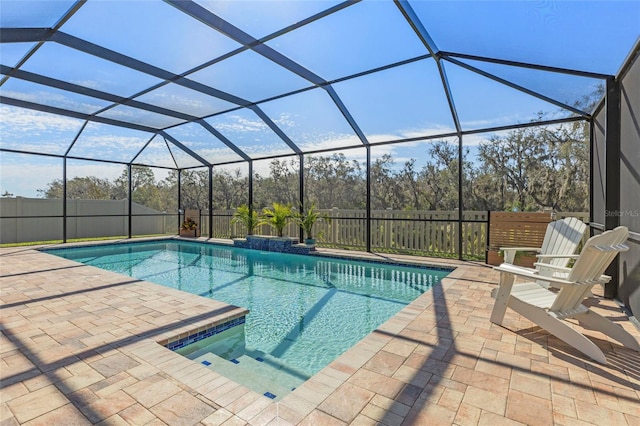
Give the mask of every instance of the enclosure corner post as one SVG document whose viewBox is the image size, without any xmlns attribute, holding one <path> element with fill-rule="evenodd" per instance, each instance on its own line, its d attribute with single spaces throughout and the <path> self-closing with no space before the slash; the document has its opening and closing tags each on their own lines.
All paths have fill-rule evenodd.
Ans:
<svg viewBox="0 0 640 426">
<path fill-rule="evenodd" d="M 208 238 L 213 238 L 213 165 L 208 165 L 209 173 L 209 181 L 208 202 Z"/>
<path fill-rule="evenodd" d="M 304 202 L 305 196 L 304 198 L 305 193 L 304 182 L 304 154 L 300 153 L 299 156 L 299 208 L 301 215 L 304 211 Z M 299 225 L 299 242 L 303 242 L 305 237 L 303 228 Z"/>
<path fill-rule="evenodd" d="M 132 237 L 132 204 L 133 206 L 132 197 L 132 166 L 130 162 L 127 166 L 128 178 L 128 238 L 131 239 Z"/>
<path fill-rule="evenodd" d="M 619 212 L 620 208 L 620 154 L 621 150 L 620 137 L 621 115 L 621 90 L 620 83 L 613 77 L 609 77 L 606 82 L 606 111 L 605 162 L 606 166 L 605 193 L 605 216 L 604 220 L 605 230 L 612 230 L 620 224 Z M 604 294 L 605 298 L 616 298 L 619 281 L 619 257 L 615 258 L 605 273 L 613 278 L 605 285 Z"/>
<path fill-rule="evenodd" d="M 67 207 L 67 158 L 66 155 L 63 159 L 63 190 L 62 203 L 63 235 L 63 243 L 67 242 L 68 229 L 67 226 L 67 214 L 68 216 Z"/>
<path fill-rule="evenodd" d="M 371 253 L 371 149 L 370 145 L 365 145 L 366 151 L 366 216 L 365 220 L 366 224 L 365 237 L 366 251 Z"/>
</svg>

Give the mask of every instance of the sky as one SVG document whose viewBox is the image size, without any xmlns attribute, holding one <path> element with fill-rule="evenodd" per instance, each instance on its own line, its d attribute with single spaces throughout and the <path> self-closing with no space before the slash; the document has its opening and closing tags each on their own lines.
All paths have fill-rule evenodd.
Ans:
<svg viewBox="0 0 640 426">
<path fill-rule="evenodd" d="M 60 27 L 61 31 L 175 74 L 187 73 L 190 80 L 234 96 L 221 99 L 164 80 L 54 42 L 46 42 L 21 66 L 22 70 L 199 117 L 253 158 L 292 151 L 285 142 L 254 110 L 236 108 L 233 99 L 258 103 L 261 112 L 301 149 L 341 148 L 362 143 L 327 91 L 254 51 L 246 50 L 197 70 L 198 66 L 240 48 L 241 44 L 162 1 L 90 0 Z M 427 58 L 355 78 L 342 78 L 390 64 L 426 55 L 428 51 L 391 0 L 373 0 L 357 3 L 302 27 L 266 41 L 266 45 L 322 81 L 336 81 L 331 86 L 370 143 L 451 133 L 456 130 L 436 61 Z M 640 1 L 408 1 L 438 50 L 614 75 L 640 35 Z M 152 133 L 122 128 L 70 118 L 2 104 L 0 108 L 0 147 L 52 154 L 131 161 L 171 167 L 174 160 L 182 167 L 196 166 L 199 162 L 174 149 L 170 155 L 165 139 Z M 59 90 L 11 77 L 0 88 L 3 96 L 162 129 L 211 163 L 238 161 L 240 157 L 198 123 L 186 123 L 183 119 L 122 105 L 113 107 L 109 101 Z M 451 61 L 441 60 L 463 131 L 530 122 L 541 111 L 549 118 L 570 117 L 570 111 L 487 78 Z M 335 5 L 336 1 L 201 1 L 197 3 L 257 40 Z M 592 93 L 603 80 L 461 59 L 469 65 L 569 105 Z M 62 177 L 62 159 L 0 152 L 0 192 L 33 198 L 52 180 Z M 67 0 L 0 0 L 0 25 L 4 28 L 53 26 L 73 3 Z M 93 175 L 113 180 L 124 167 L 70 159 L 68 177 Z M 402 164 L 406 159 L 425 157 L 425 143 L 377 146 L 373 155 L 391 154 Z M 4 66 L 15 67 L 34 43 L 1 43 L 0 61 Z M 473 148 L 492 134 L 465 136 L 464 144 Z M 363 150 L 342 151 L 350 158 L 364 160 Z M 277 99 L 271 97 L 308 88 L 293 95 Z"/>
</svg>

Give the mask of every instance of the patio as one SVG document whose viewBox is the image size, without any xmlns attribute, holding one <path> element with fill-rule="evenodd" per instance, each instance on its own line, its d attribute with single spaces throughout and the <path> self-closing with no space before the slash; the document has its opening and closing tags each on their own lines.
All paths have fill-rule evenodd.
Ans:
<svg viewBox="0 0 640 426">
<path fill-rule="evenodd" d="M 489 293 L 497 282 L 497 274 L 484 264 L 430 258 L 400 257 L 406 261 L 457 266 L 448 277 L 277 404 L 268 399 L 166 349 L 156 343 L 240 313 L 240 309 L 149 283 L 143 282 L 25 248 L 0 249 L 3 318 L 1 424 L 98 424 L 309 425 L 440 424 L 478 425 L 557 424 L 636 425 L 640 423 L 640 355 L 608 340 L 605 336 L 585 331 L 607 355 L 608 365 L 597 364 L 509 310 L 505 329 L 488 322 L 493 301 Z M 593 307 L 640 338 L 640 334 L 614 301 L 595 296 Z M 381 256 L 370 252 L 359 254 L 368 257 Z"/>
<path fill-rule="evenodd" d="M 489 222 L 496 212 L 581 217 L 592 236 L 624 224 L 630 230 L 627 246 L 606 272 L 613 279 L 590 300 L 594 309 L 640 338 L 640 196 L 640 140 L 640 40 L 637 27 L 640 3 L 631 1 L 549 2 L 328 1 L 264 1 L 154 0 L 138 1 L 32 0 L 2 0 L 0 19 L 0 367 L 0 424 L 5 425 L 97 424 L 168 425 L 390 425 L 640 425 L 640 353 L 628 350 L 603 335 L 585 331 L 607 355 L 607 365 L 597 364 L 509 309 L 504 328 L 489 321 L 498 274 L 478 259 L 501 251 L 497 241 L 490 242 Z M 152 236 L 175 237 L 189 209 L 198 212 L 200 240 L 226 244 L 246 231 L 242 224 L 231 225 L 233 213 L 240 205 L 256 212 L 278 201 L 302 212 L 314 207 L 332 218 L 313 229 L 322 253 L 454 266 L 454 272 L 277 404 L 160 345 L 196 330 L 243 315 L 243 309 L 38 252 L 35 247 L 5 247 L 15 243 L 52 241 L 67 244 L 75 238 L 140 240 Z M 285 234 L 303 240 L 301 228 L 292 222 Z"/>
</svg>

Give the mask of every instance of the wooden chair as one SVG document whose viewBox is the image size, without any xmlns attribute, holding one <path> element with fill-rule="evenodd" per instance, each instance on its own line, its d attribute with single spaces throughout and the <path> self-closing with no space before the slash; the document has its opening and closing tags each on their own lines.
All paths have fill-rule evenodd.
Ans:
<svg viewBox="0 0 640 426">
<path fill-rule="evenodd" d="M 501 272 L 499 287 L 492 292 L 495 301 L 490 321 L 501 326 L 507 307 L 512 309 L 557 337 L 599 362 L 606 363 L 606 359 L 602 351 L 591 341 L 564 320 L 570 318 L 575 318 L 585 327 L 598 330 L 629 348 L 640 351 L 640 345 L 635 338 L 621 327 L 596 313 L 582 304 L 583 299 L 591 294 L 590 290 L 594 285 L 606 282 L 606 277 L 602 274 L 619 252 L 629 250 L 624 243 L 628 237 L 628 228 L 618 227 L 614 229 L 590 238 L 585 244 L 573 267 L 563 274 L 562 278 L 554 275 L 544 277 L 544 281 L 560 291 L 553 291 L 538 283 L 540 276 L 538 271 L 514 266 L 506 263 L 494 268 Z M 516 276 L 526 278 L 533 281 L 514 284 Z"/>
<path fill-rule="evenodd" d="M 541 247 L 501 247 L 500 249 L 504 254 L 504 263 L 513 264 L 518 251 L 533 251 L 539 253 L 538 260 L 544 263 L 560 266 L 566 266 L 569 260 L 575 252 L 584 235 L 586 228 L 586 224 L 577 218 L 571 217 L 555 221 L 548 224 L 543 242 Z"/>
</svg>

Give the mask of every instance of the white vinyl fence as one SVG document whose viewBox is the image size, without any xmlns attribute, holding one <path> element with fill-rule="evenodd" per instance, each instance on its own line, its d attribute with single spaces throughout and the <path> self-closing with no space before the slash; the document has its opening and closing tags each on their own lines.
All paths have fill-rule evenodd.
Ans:
<svg viewBox="0 0 640 426">
<path fill-rule="evenodd" d="M 40 199 L 20 198 L 0 198 L 0 243 L 9 243 L 58 240 L 63 240 L 63 204 L 61 199 Z M 67 200 L 67 239 L 119 236 L 128 236 L 128 200 Z M 133 202 L 132 207 L 132 235 L 176 234 L 178 227 L 178 215 L 165 214 Z"/>
<path fill-rule="evenodd" d="M 417 211 L 373 210 L 371 222 L 371 250 L 376 251 L 399 252 L 457 257 L 458 251 L 458 211 Z M 320 246 L 346 248 L 361 250 L 366 249 L 366 210 L 343 210 L 335 208 L 317 211 L 329 219 L 316 222 L 313 233 Z M 466 258 L 484 258 L 486 246 L 487 224 L 487 211 L 465 211 L 463 215 L 463 226 L 462 253 Z M 241 224 L 230 223 L 234 210 L 215 210 L 213 218 L 213 236 L 219 238 L 242 237 L 247 233 Z M 298 227 L 291 222 L 285 230 L 284 235 L 297 237 L 299 233 Z M 268 226 L 263 226 L 254 232 L 261 235 L 274 235 L 274 231 Z M 208 212 L 202 212 L 203 235 L 208 234 Z"/>
</svg>

